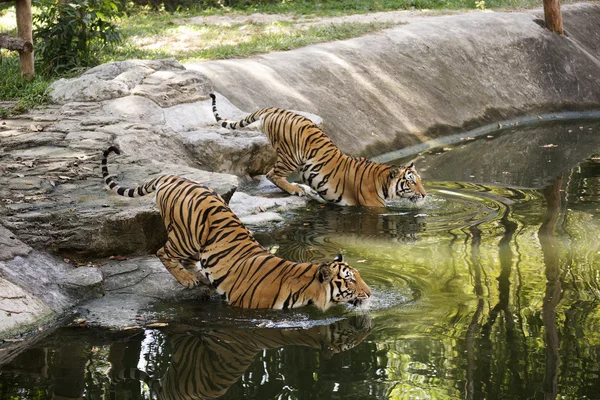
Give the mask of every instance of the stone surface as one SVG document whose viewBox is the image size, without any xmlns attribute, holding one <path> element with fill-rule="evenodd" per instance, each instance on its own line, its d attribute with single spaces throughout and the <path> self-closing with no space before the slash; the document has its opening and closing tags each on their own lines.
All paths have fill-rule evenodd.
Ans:
<svg viewBox="0 0 600 400">
<path fill-rule="evenodd" d="M 320 44 L 286 52 L 278 52 L 247 59 L 187 63 L 186 68 L 197 70 L 213 80 L 218 91 L 243 110 L 249 111 L 272 106 L 315 112 L 324 117 L 324 130 L 342 150 L 354 155 L 372 156 L 418 143 L 487 122 L 519 115 L 560 110 L 567 108 L 589 109 L 600 106 L 600 30 L 596 29 L 600 20 L 600 5 L 596 3 L 562 6 L 564 25 L 569 36 L 559 36 L 544 29 L 537 22 L 544 14 L 539 10 L 520 12 L 471 12 L 458 15 L 421 18 L 379 33 L 349 40 Z"/>
<path fill-rule="evenodd" d="M 26 291 L 22 288 L 0 277 L 0 340 L 21 332 L 29 327 L 34 326 L 42 320 L 49 319 L 55 316 L 54 312 L 41 300 Z"/>
<path fill-rule="evenodd" d="M 139 324 L 141 318 L 148 310 L 151 303 L 158 300 L 195 299 L 199 301 L 210 294 L 211 290 L 205 286 L 199 286 L 192 289 L 188 289 L 179 284 L 156 257 L 142 257 L 129 260 L 119 261 L 111 261 L 100 268 L 105 278 L 104 286 L 106 291 L 106 296 L 86 303 L 78 309 L 81 318 L 85 318 L 88 325 L 114 329 L 121 329 Z"/>
<path fill-rule="evenodd" d="M 158 71 L 148 76 L 138 85 L 131 92 L 131 94 L 146 97 L 152 100 L 161 107 L 165 108 L 184 103 L 194 102 L 199 100 L 203 100 L 208 98 L 207 94 L 213 92 L 214 88 L 212 82 L 205 76 L 195 71 L 183 70 L 185 71 Z"/>
<path fill-rule="evenodd" d="M 70 101 L 92 102 L 121 97 L 129 92 L 129 88 L 125 83 L 117 81 L 108 81 L 102 80 L 94 76 L 81 76 L 83 77 L 72 79 L 61 79 L 53 83 L 50 87 L 50 97 L 54 103 L 62 103 Z"/>
<path fill-rule="evenodd" d="M 240 217 L 240 219 L 245 225 L 254 226 L 258 226 L 270 224 L 284 221 L 284 218 L 279 214 L 275 212 L 269 212 L 271 211 L 253 215 L 249 215 Z"/>
<path fill-rule="evenodd" d="M 230 203 L 230 207 L 238 216 L 243 217 L 254 215 L 258 215 L 267 211 L 271 212 L 282 213 L 289 210 L 306 206 L 308 199 L 301 197 L 284 195 L 280 190 L 279 195 L 283 197 L 270 198 L 261 196 L 254 196 L 238 191 L 232 196 Z"/>
</svg>

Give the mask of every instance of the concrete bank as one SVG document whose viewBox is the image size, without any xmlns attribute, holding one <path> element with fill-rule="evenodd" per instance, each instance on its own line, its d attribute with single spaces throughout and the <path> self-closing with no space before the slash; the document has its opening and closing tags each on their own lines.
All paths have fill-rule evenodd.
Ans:
<svg viewBox="0 0 600 400">
<path fill-rule="evenodd" d="M 566 36 L 558 36 L 541 27 L 542 10 L 519 12 L 473 12 L 457 15 L 407 19 L 407 23 L 379 33 L 349 40 L 316 45 L 292 51 L 269 54 L 249 59 L 189 63 L 186 67 L 200 72 L 212 80 L 216 89 L 242 110 L 249 112 L 267 106 L 300 109 L 321 115 L 326 132 L 345 151 L 354 155 L 373 156 L 488 123 L 521 115 L 558 111 L 594 109 L 600 105 L 600 3 L 582 3 L 562 6 Z"/>
</svg>

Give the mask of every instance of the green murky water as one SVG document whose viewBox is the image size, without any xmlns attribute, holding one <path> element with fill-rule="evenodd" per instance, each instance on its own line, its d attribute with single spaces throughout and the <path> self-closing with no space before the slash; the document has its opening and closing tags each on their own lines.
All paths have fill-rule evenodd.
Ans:
<svg viewBox="0 0 600 400">
<path fill-rule="evenodd" d="M 167 327 L 115 333 L 85 329 L 61 329 L 0 368 L 0 399 L 214 399 L 586 399 L 600 398 L 600 124 L 581 122 L 561 125 L 547 125 L 485 138 L 421 155 L 417 162 L 430 194 L 430 199 L 421 209 L 394 207 L 385 209 L 341 208 L 312 204 L 274 232 L 256 231 L 256 238 L 279 255 L 299 261 L 330 259 L 341 251 L 348 262 L 359 270 L 374 292 L 369 306 L 359 311 L 342 307 L 324 313 L 308 308 L 290 311 L 248 311 L 226 307 L 219 299 L 156 305 L 156 319 L 170 323 Z"/>
</svg>

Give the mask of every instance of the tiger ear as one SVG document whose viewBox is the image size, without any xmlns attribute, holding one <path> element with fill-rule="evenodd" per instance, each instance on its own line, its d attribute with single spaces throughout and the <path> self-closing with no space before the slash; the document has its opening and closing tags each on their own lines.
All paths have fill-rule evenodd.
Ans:
<svg viewBox="0 0 600 400">
<path fill-rule="evenodd" d="M 329 283 L 333 278 L 333 271 L 330 265 L 331 264 L 322 264 L 319 268 L 317 272 L 317 275 L 320 283 Z"/>
<path fill-rule="evenodd" d="M 343 258 L 341 253 L 340 253 L 332 260 L 335 262 L 342 262 L 343 260 Z"/>
<path fill-rule="evenodd" d="M 234 193 L 236 192 L 237 188 L 235 186 L 227 192 L 222 195 L 221 196 L 224 201 L 228 206 Z"/>
<path fill-rule="evenodd" d="M 393 166 L 390 170 L 390 178 L 393 179 L 399 176 L 400 174 L 400 168 L 395 166 Z"/>
<path fill-rule="evenodd" d="M 414 162 L 412 162 L 407 166 L 406 167 L 406 168 L 415 170 Z"/>
</svg>

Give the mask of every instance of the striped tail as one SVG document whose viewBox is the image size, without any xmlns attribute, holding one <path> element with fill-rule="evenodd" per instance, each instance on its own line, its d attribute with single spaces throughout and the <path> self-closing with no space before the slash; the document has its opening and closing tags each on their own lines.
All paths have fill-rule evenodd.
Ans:
<svg viewBox="0 0 600 400">
<path fill-rule="evenodd" d="M 242 128 L 249 125 L 259 119 L 260 117 L 262 109 L 249 115 L 243 119 L 239 121 L 231 122 L 224 120 L 220 117 L 217 111 L 216 104 L 216 96 L 212 93 L 208 96 L 210 96 L 212 100 L 212 107 L 213 113 L 217 123 L 222 127 L 234 130 L 238 128 Z"/>
<path fill-rule="evenodd" d="M 146 195 L 155 191 L 158 182 L 162 177 L 155 178 L 151 180 L 143 185 L 132 188 L 121 187 L 113 176 L 109 175 L 107 164 L 107 157 L 113 152 L 119 155 L 120 151 L 117 147 L 111 146 L 103 153 L 102 166 L 102 175 L 105 183 L 110 189 L 115 191 L 119 195 L 127 197 L 137 197 Z"/>
</svg>

